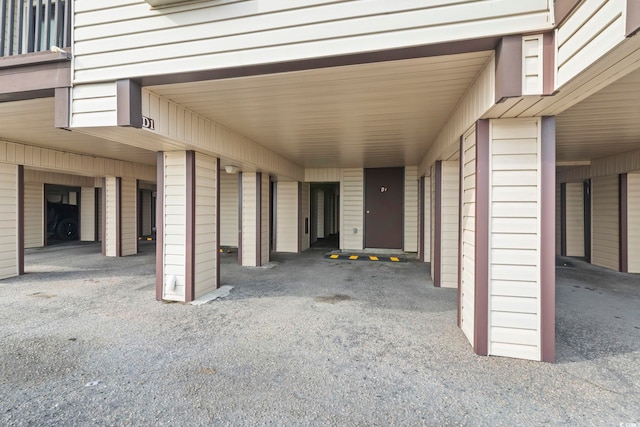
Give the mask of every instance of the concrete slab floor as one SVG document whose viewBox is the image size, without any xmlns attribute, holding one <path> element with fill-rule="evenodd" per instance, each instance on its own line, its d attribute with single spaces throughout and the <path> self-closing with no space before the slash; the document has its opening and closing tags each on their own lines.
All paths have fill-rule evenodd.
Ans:
<svg viewBox="0 0 640 427">
<path fill-rule="evenodd" d="M 228 297 L 200 306 L 161 303 L 154 300 L 154 244 L 143 242 L 141 255 L 119 259 L 103 258 L 97 245 L 26 251 L 26 276 L 0 281 L 0 425 L 525 425 L 640 425 L 640 276 L 614 273 L 571 259 L 574 267 L 557 267 L 557 363 L 549 364 L 502 358 L 475 356 L 456 324 L 456 289 L 434 289 L 428 279 L 428 265 L 413 260 L 406 263 L 375 263 L 322 260 L 323 251 L 312 250 L 300 255 L 275 255 L 275 269 L 238 268 L 234 254 L 222 254 L 222 284 L 235 287 Z"/>
</svg>

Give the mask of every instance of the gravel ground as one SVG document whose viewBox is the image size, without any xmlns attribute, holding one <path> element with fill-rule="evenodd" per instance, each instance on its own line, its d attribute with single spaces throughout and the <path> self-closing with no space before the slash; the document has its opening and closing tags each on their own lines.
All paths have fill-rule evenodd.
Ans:
<svg viewBox="0 0 640 427">
<path fill-rule="evenodd" d="M 141 255 L 119 259 L 103 258 L 94 244 L 27 251 L 27 276 L 0 281 L 0 425 L 481 425 L 515 425 L 640 426 L 640 276 L 608 272 L 571 259 L 574 266 L 558 266 L 557 317 L 557 364 L 475 356 L 456 324 L 456 290 L 434 288 L 423 279 L 428 276 L 428 266 L 414 261 L 400 264 L 322 260 L 322 252 L 312 250 L 300 255 L 275 255 L 276 268 L 238 268 L 233 254 L 222 255 L 222 284 L 235 286 L 229 297 L 201 306 L 161 303 L 154 300 L 154 245 L 145 243 Z"/>
</svg>

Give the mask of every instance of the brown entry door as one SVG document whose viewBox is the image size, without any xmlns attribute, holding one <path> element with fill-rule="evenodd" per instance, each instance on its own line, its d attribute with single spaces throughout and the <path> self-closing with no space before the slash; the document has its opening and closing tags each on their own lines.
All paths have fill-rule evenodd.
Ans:
<svg viewBox="0 0 640 427">
<path fill-rule="evenodd" d="M 365 247 L 372 248 L 402 249 L 403 241 L 403 210 L 404 188 L 404 168 L 377 168 L 375 169 L 365 169 Z"/>
</svg>

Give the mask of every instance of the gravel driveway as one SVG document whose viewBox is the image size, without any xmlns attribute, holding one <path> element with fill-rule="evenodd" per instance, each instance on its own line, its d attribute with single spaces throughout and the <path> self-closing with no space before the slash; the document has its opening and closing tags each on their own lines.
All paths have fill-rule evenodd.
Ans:
<svg viewBox="0 0 640 427">
<path fill-rule="evenodd" d="M 301 255 L 275 255 L 276 268 L 238 268 L 233 254 L 222 255 L 222 284 L 235 286 L 228 298 L 200 306 L 161 303 L 154 300 L 154 245 L 144 242 L 141 255 L 113 260 L 100 256 L 98 245 L 80 245 L 27 251 L 25 276 L 0 282 L 0 425 L 403 425 L 515 425 L 640 426 L 640 277 L 607 272 L 572 260 L 576 267 L 558 266 L 557 319 L 557 364 L 475 356 L 456 323 L 456 289 L 436 289 L 423 278 L 428 277 L 428 265 L 416 262 L 394 263 L 323 260 L 321 251 L 310 250 Z"/>
</svg>

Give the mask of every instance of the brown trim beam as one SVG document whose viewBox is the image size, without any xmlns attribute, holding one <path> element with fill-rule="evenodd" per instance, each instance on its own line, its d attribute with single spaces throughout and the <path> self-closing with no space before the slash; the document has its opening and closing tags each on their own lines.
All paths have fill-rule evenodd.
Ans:
<svg viewBox="0 0 640 427">
<path fill-rule="evenodd" d="M 70 127 L 70 112 L 71 92 L 70 88 L 64 87 L 66 88 L 56 88 L 54 92 L 54 127 L 59 128 L 66 129 Z"/>
<path fill-rule="evenodd" d="M 464 186 L 464 166 L 465 160 L 464 139 L 464 135 L 461 135 L 459 141 L 459 188 L 458 186 L 459 194 L 459 206 L 458 243 L 458 286 L 457 291 L 458 303 L 457 324 L 459 328 L 461 324 L 462 284 L 463 254 L 464 235 L 463 237 L 463 220 Z"/>
<path fill-rule="evenodd" d="M 241 171 L 238 175 L 238 265 L 243 266 L 243 174 Z"/>
<path fill-rule="evenodd" d="M 106 256 L 106 242 L 108 237 L 106 232 L 107 216 L 107 205 L 106 201 L 107 197 L 107 185 L 106 181 L 108 180 L 104 176 L 102 179 L 102 226 L 102 241 L 101 248 L 103 256 Z"/>
<path fill-rule="evenodd" d="M 476 124 L 476 204 L 475 227 L 475 248 L 474 276 L 475 280 L 474 307 L 474 340 L 473 344 L 474 352 L 479 355 L 488 355 L 488 329 L 489 315 L 488 311 L 489 297 L 489 249 L 490 199 L 490 120 L 479 120 Z"/>
<path fill-rule="evenodd" d="M 547 362 L 555 362 L 555 224 L 556 158 L 556 117 L 543 117 L 541 121 L 541 191 L 541 206 L 540 263 L 541 313 L 540 311 L 541 327 L 540 335 L 541 341 L 541 360 Z"/>
<path fill-rule="evenodd" d="M 157 163 L 156 206 L 156 300 L 161 301 L 163 298 L 164 272 L 164 187 L 165 175 L 164 158 L 164 152 L 157 152 Z"/>
<path fill-rule="evenodd" d="M 216 241 L 215 245 L 216 253 L 216 288 L 220 288 L 220 257 L 221 235 L 220 237 L 221 229 L 221 202 L 220 204 L 221 196 L 220 197 L 221 189 L 221 169 L 221 162 L 218 157 L 216 160 L 216 195 L 215 193 L 216 201 L 216 215 L 215 219 L 216 223 Z"/>
<path fill-rule="evenodd" d="M 256 243 L 255 241 L 256 249 L 256 266 L 261 266 L 262 264 L 262 199 L 262 173 L 257 171 L 256 176 Z"/>
<path fill-rule="evenodd" d="M 123 127 L 142 128 L 142 101 L 141 88 L 140 84 L 130 79 L 124 79 L 116 81 L 117 95 L 117 125 Z"/>
<path fill-rule="evenodd" d="M 391 61 L 431 57 L 494 50 L 500 38 L 496 37 L 484 38 L 425 45 L 394 49 L 361 53 L 274 63 L 205 70 L 201 71 L 150 76 L 143 77 L 139 79 L 141 86 L 146 86 L 193 82 L 262 75 L 354 65 L 376 63 Z"/>
<path fill-rule="evenodd" d="M 625 33 L 626 37 L 631 37 L 635 35 L 640 29 L 640 0 L 626 0 L 626 26 Z"/>
<path fill-rule="evenodd" d="M 28 93 L 52 96 L 55 88 L 71 87 L 71 80 L 70 62 L 64 63 L 50 63 L 42 65 L 36 65 L 14 68 L 3 68 L 0 62 L 0 96 L 4 97 L 3 101 L 12 97 L 20 97 L 24 93 Z M 36 97 L 32 95 L 27 99 L 32 99 Z"/>
<path fill-rule="evenodd" d="M 522 36 L 518 35 L 504 36 L 498 44 L 496 49 L 495 72 L 495 103 L 504 102 L 507 98 L 518 97 L 522 96 L 523 91 L 522 84 L 522 57 L 523 53 Z"/>
<path fill-rule="evenodd" d="M 435 287 L 441 287 L 441 257 L 442 235 L 442 218 L 441 214 L 442 210 L 442 161 L 435 161 L 435 169 L 434 173 L 435 177 L 435 202 L 434 235 L 434 253 L 433 257 L 434 263 L 433 269 L 434 273 L 433 282 Z"/>
<path fill-rule="evenodd" d="M 194 260 L 195 254 L 195 152 L 190 150 L 186 152 L 186 220 L 185 275 L 185 302 L 190 302 L 194 300 L 195 294 L 195 264 Z"/>
<path fill-rule="evenodd" d="M 555 32 L 551 31 L 543 34 L 543 95 L 552 95 L 556 93 L 555 89 L 556 63 L 556 47 Z"/>
<path fill-rule="evenodd" d="M 18 275 L 22 275 L 25 273 L 24 266 L 25 236 L 25 203 L 24 180 L 24 165 L 18 165 L 17 170 L 17 185 L 18 189 L 17 210 L 17 214 L 18 248 L 17 247 L 18 255 L 17 259 L 18 263 Z M 45 205 L 45 211 L 47 208 L 45 203 Z"/>
<path fill-rule="evenodd" d="M 566 183 L 560 183 L 560 228 L 561 230 L 560 235 L 561 239 L 560 246 L 561 244 L 560 256 L 567 256 L 567 202 Z"/>
<path fill-rule="evenodd" d="M 619 272 L 628 273 L 628 175 L 625 173 L 619 175 Z"/>
<path fill-rule="evenodd" d="M 419 222 L 419 234 L 418 239 L 419 249 L 418 247 L 419 258 L 421 262 L 425 262 L 425 253 L 424 249 L 425 243 L 425 212 L 426 192 L 425 177 L 421 176 L 419 179 L 419 204 L 418 208 Z"/>
</svg>

